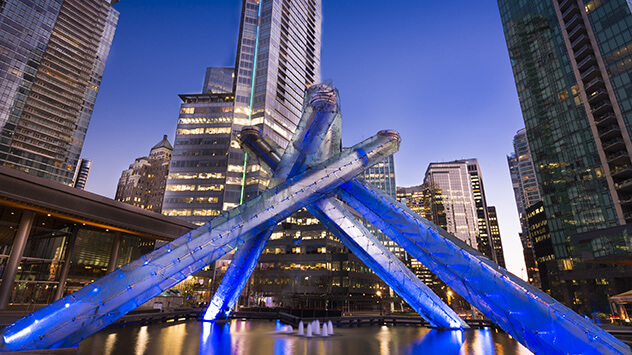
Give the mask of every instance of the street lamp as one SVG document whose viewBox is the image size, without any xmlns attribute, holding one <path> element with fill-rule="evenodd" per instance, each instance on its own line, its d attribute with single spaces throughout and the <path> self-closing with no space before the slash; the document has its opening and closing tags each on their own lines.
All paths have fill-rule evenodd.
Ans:
<svg viewBox="0 0 632 355">
<path fill-rule="evenodd" d="M 383 315 L 381 303 L 381 295 L 382 295 L 381 291 L 378 290 L 376 293 L 376 294 L 379 298 L 378 300 L 378 304 L 380 311 L 380 316 L 382 316 Z"/>
</svg>

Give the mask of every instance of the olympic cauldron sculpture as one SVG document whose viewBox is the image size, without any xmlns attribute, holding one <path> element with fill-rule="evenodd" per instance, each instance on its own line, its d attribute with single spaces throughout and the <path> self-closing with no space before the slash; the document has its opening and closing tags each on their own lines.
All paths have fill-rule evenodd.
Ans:
<svg viewBox="0 0 632 355">
<path fill-rule="evenodd" d="M 224 213 L 213 220 L 71 294 L 17 321 L 0 332 L 0 352 L 71 347 L 239 246 L 204 317 L 208 321 L 227 318 L 257 262 L 276 224 L 304 207 L 319 220 L 433 327 L 453 329 L 468 328 L 467 324 L 423 283 L 349 212 L 349 208 L 356 210 L 440 278 L 451 288 L 517 340 L 535 353 L 586 354 L 632 354 L 630 348 L 606 332 L 501 267 L 455 237 L 356 177 L 366 168 L 381 161 L 398 150 L 401 139 L 396 131 L 385 130 L 348 149 L 341 149 L 341 119 L 338 91 L 330 85 L 320 84 L 307 89 L 301 120 L 288 147 L 282 153 L 254 127 L 243 127 L 239 138 L 242 148 L 257 157 L 262 166 L 273 172 L 268 190 L 250 201 Z"/>
</svg>

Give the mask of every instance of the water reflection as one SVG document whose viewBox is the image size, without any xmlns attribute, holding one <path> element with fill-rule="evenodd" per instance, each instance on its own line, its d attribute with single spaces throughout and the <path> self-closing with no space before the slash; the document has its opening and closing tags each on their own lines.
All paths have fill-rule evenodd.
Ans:
<svg viewBox="0 0 632 355">
<path fill-rule="evenodd" d="M 116 332 L 112 334 L 109 334 L 106 340 L 105 344 L 104 355 L 109 355 L 113 354 L 113 349 L 116 342 L 117 336 Z"/>
<path fill-rule="evenodd" d="M 413 326 L 394 326 L 335 328 L 335 335 L 324 338 L 318 336 L 310 338 L 274 333 L 275 323 L 267 321 L 255 321 L 233 320 L 231 322 L 217 323 L 190 321 L 175 323 L 157 323 L 134 327 L 108 327 L 80 344 L 78 350 L 80 354 L 101 354 L 112 355 L 116 354 L 187 355 L 210 354 L 224 355 L 271 354 L 323 355 L 328 354 L 362 355 L 375 354 L 385 355 L 432 354 L 528 354 L 528 351 L 505 333 L 488 330 L 446 331 Z"/>
<path fill-rule="evenodd" d="M 487 327 L 474 332 L 474 336 L 471 347 L 473 351 L 478 352 L 484 354 L 495 354 L 495 351 L 492 336 L 490 331 Z"/>
<path fill-rule="evenodd" d="M 149 338 L 147 331 L 147 326 L 142 326 L 139 330 L 135 347 L 135 353 L 136 355 L 140 355 L 144 354 L 146 349 Z"/>
<path fill-rule="evenodd" d="M 384 325 L 380 327 L 380 330 L 378 334 L 378 339 L 380 351 L 380 355 L 390 355 L 391 334 L 388 327 Z"/>
<path fill-rule="evenodd" d="M 412 346 L 410 353 L 413 354 L 422 353 L 447 355 L 460 354 L 463 343 L 463 331 L 459 330 L 442 330 L 432 329 L 419 341 Z M 480 354 L 490 354 L 484 352 Z"/>
<path fill-rule="evenodd" d="M 202 335 L 200 338 L 199 354 L 229 354 L 233 353 L 231 350 L 231 335 L 230 323 L 202 322 Z"/>
</svg>

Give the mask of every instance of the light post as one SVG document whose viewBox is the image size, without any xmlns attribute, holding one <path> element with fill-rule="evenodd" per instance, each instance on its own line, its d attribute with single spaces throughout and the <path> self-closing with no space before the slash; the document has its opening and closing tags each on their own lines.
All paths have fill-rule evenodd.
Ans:
<svg viewBox="0 0 632 355">
<path fill-rule="evenodd" d="M 380 312 L 380 316 L 384 315 L 383 314 L 381 303 L 381 291 L 378 290 L 376 293 L 376 294 L 378 297 L 378 304 Z"/>
</svg>

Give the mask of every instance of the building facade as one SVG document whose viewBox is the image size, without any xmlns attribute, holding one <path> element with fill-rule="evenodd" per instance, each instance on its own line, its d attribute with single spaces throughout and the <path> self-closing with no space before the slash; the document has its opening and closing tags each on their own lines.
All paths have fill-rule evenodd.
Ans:
<svg viewBox="0 0 632 355">
<path fill-rule="evenodd" d="M 74 182 L 73 187 L 80 189 L 85 190 L 86 185 L 92 165 L 92 160 L 84 159 L 85 158 L 80 158 L 75 171 L 75 175 L 73 179 Z"/>
<path fill-rule="evenodd" d="M 159 213 L 162 211 L 162 206 L 167 178 L 172 157 L 173 148 L 169 142 L 165 134 L 163 139 L 151 148 L 149 156 L 137 158 L 134 163 L 129 166 L 129 169 L 123 171 L 119 180 L 115 197 L 116 200 Z"/>
<path fill-rule="evenodd" d="M 426 213 L 425 217 L 481 252 L 492 260 L 497 261 L 495 250 L 492 246 L 492 240 L 489 226 L 488 211 L 482 179 L 481 170 L 476 158 L 442 163 L 432 163 L 428 166 L 423 184 Z"/>
<path fill-rule="evenodd" d="M 629 266 L 596 263 L 596 258 L 611 254 L 630 254 L 630 242 L 611 234 L 612 228 L 632 222 L 632 171 L 630 131 L 632 120 L 632 97 L 629 93 L 630 89 L 632 34 L 632 14 L 627 0 L 593 1 L 585 2 L 574 0 L 541 0 L 526 2 L 514 0 L 498 0 L 499 7 L 532 154 L 553 249 L 555 264 L 549 270 L 552 295 L 577 311 L 591 313 L 595 310 L 608 311 L 607 297 L 632 289 L 632 274 Z M 598 231 L 599 237 L 593 237 L 592 250 L 573 242 L 575 235 Z"/>
<path fill-rule="evenodd" d="M 491 245 L 493 249 L 497 264 L 504 268 L 506 267 L 499 226 L 498 219 L 495 206 L 488 206 L 487 210 L 489 225 Z"/>
<path fill-rule="evenodd" d="M 408 187 L 397 187 L 397 200 L 404 204 L 414 212 L 423 217 L 428 219 L 429 215 L 429 206 L 425 205 L 426 197 L 424 190 L 423 185 Z M 436 294 L 445 299 L 445 292 L 440 291 L 441 287 L 445 288 L 445 284 L 440 281 L 433 273 L 416 259 L 414 258 L 410 258 L 409 267 L 421 281 L 432 289 Z"/>
<path fill-rule="evenodd" d="M 395 199 L 397 198 L 397 189 L 395 176 L 394 157 L 395 156 L 391 155 L 383 161 L 367 169 L 362 173 L 361 178 L 377 188 L 383 191 L 390 196 Z M 378 240 L 388 247 L 389 250 L 401 260 L 408 264 L 410 259 L 404 249 L 394 242 L 379 229 L 363 218 L 362 219 L 364 224 L 374 236 L 376 236 Z"/>
<path fill-rule="evenodd" d="M 48 0 L 41 3 L 23 0 L 2 1 L 0 9 L 0 57 L 0 164 L 71 186 L 79 164 L 81 151 L 101 81 L 118 18 L 118 12 L 110 6 L 117 1 L 97 0 Z"/>
<path fill-rule="evenodd" d="M 524 127 L 515 134 L 513 141 L 514 151 L 507 158 L 521 227 L 520 239 L 522 244 L 528 281 L 536 287 L 540 287 L 540 276 L 534 252 L 533 240 L 529 233 L 526 209 L 540 201 L 541 197 L 527 135 Z"/>
</svg>

